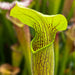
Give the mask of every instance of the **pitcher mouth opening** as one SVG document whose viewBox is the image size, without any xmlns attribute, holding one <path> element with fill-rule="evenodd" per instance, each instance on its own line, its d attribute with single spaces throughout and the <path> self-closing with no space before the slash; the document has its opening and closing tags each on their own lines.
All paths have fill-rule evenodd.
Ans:
<svg viewBox="0 0 75 75">
<path fill-rule="evenodd" d="M 51 42 L 48 44 L 42 47 L 37 49 L 38 50 L 34 50 L 33 46 L 33 42 L 35 39 L 36 35 L 35 33 L 35 37 L 32 39 L 31 44 L 31 52 L 35 54 L 36 53 L 46 48 L 51 46 L 53 44 L 56 34 L 54 34 L 54 36 L 52 38 Z"/>
</svg>

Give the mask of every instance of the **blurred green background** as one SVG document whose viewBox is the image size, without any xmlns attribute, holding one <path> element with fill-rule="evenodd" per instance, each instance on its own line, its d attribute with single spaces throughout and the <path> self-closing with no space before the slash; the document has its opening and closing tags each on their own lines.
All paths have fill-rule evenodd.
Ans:
<svg viewBox="0 0 75 75">
<path fill-rule="evenodd" d="M 66 31 L 62 32 L 58 32 L 56 35 L 55 41 L 54 44 L 55 60 L 55 75 L 75 75 L 75 0 L 31 0 L 33 1 L 29 0 L 17 0 L 17 1 L 24 3 L 24 5 L 28 4 L 23 2 L 28 1 L 29 1 L 28 6 L 28 8 L 31 8 L 45 14 L 52 15 L 59 14 L 63 14 L 67 19 L 68 23 L 68 27 Z M 2 70 L 0 75 L 4 75 L 6 74 L 1 74 L 4 72 L 11 71 L 11 69 L 14 71 L 17 70 L 18 70 L 16 75 L 29 75 L 28 71 L 27 71 L 25 66 L 24 68 L 25 63 L 25 59 L 22 53 L 23 52 L 22 50 L 22 46 L 19 45 L 22 43 L 25 45 L 30 45 L 25 42 L 24 44 L 23 41 L 24 40 L 20 41 L 21 39 L 25 39 L 19 34 L 21 33 L 19 28 L 15 27 L 13 22 L 14 20 L 14 19 L 10 19 L 9 16 L 8 16 L 11 9 L 9 10 L 7 9 L 14 5 L 11 3 L 15 1 L 16 0 L 0 0 L 0 71 L 3 67 L 3 70 Z M 26 28 L 27 30 L 24 35 L 26 35 L 27 39 L 29 40 L 28 42 L 30 43 L 30 40 L 33 39 L 33 38 L 35 34 L 33 29 L 29 27 Z M 11 67 L 12 68 L 8 70 L 8 69 L 2 66 L 6 65 L 9 69 L 10 65 Z M 15 24 L 20 22 L 18 22 L 15 20 L 16 22 Z M 14 67 L 16 67 L 16 69 L 14 70 Z M 12 74 L 8 74 L 6 75 L 11 75 Z M 6 4 L 2 3 L 5 2 L 5 3 Z M 6 2 L 10 2 L 8 3 L 6 3 Z M 19 30 L 19 31 L 17 30 L 18 28 Z M 29 29 L 30 31 L 30 32 L 28 31 Z M 20 68 L 20 73 L 19 71 Z M 14 73 L 13 75 L 15 75 Z"/>
</svg>

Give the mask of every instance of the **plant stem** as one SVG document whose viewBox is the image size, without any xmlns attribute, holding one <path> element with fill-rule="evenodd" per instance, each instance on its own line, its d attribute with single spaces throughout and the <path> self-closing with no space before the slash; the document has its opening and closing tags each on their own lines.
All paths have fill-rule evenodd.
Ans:
<svg viewBox="0 0 75 75">
<path fill-rule="evenodd" d="M 35 6 L 35 10 L 39 11 L 40 9 L 40 0 L 35 0 L 36 4 Z"/>
<path fill-rule="evenodd" d="M 61 32 L 61 37 L 64 43 L 65 43 L 66 40 L 64 39 L 66 39 L 64 33 L 65 32 Z"/>
<path fill-rule="evenodd" d="M 12 65 L 16 67 L 19 67 L 23 58 L 22 49 L 21 47 L 17 45 L 14 45 L 11 47 L 12 51 Z M 18 63 L 17 64 L 17 62 L 18 62 Z"/>
<path fill-rule="evenodd" d="M 56 1 L 52 0 L 48 0 L 49 2 L 49 7 L 48 5 L 49 9 L 49 13 L 50 15 L 53 14 L 53 15 L 58 13 L 61 0 L 54 0 Z"/>
<path fill-rule="evenodd" d="M 9 14 L 8 12 L 7 18 L 14 23 L 14 28 L 15 28 L 18 40 L 22 49 L 23 50 L 19 50 L 23 53 L 25 60 L 24 68 L 27 68 L 28 75 L 31 75 L 31 57 L 30 44 L 30 36 L 29 27 L 25 25 L 25 26 L 21 28 L 16 25 L 18 25 L 22 24 L 20 21 L 15 18 L 9 16 Z"/>
<path fill-rule="evenodd" d="M 45 15 L 46 11 L 47 0 L 42 0 L 42 11 Z"/>
<path fill-rule="evenodd" d="M 64 71 L 66 67 L 66 64 L 68 59 L 67 59 L 69 55 L 69 53 L 73 46 L 73 41 L 71 40 L 67 37 L 65 48 L 62 60 L 61 64 L 61 68 L 59 74 L 60 75 L 64 75 Z"/>
<path fill-rule="evenodd" d="M 71 7 L 70 11 L 67 17 L 68 22 L 69 21 L 73 15 L 73 14 L 75 7 L 75 0 L 74 0 Z"/>
<path fill-rule="evenodd" d="M 20 28 L 16 26 L 14 26 L 16 30 L 18 38 L 19 41 L 23 50 L 23 52 L 25 59 L 26 63 L 25 61 L 26 65 L 25 63 L 25 69 L 26 67 L 28 71 L 28 75 L 31 75 L 31 60 L 30 47 L 30 37 L 28 25 L 27 27 L 26 25 L 22 28 Z"/>
<path fill-rule="evenodd" d="M 44 48 L 39 51 L 35 53 L 32 52 L 32 58 L 31 56 L 32 60 L 32 72 L 33 74 L 31 75 L 54 75 L 54 53 L 53 44 L 49 46 L 45 48 Z"/>
<path fill-rule="evenodd" d="M 60 13 L 58 14 L 62 13 L 65 0 L 61 0 L 58 13 Z"/>
<path fill-rule="evenodd" d="M 57 32 L 54 44 L 54 51 L 55 55 L 54 53 L 55 57 L 55 75 L 57 75 L 58 68 L 59 58 L 59 37 Z"/>
</svg>

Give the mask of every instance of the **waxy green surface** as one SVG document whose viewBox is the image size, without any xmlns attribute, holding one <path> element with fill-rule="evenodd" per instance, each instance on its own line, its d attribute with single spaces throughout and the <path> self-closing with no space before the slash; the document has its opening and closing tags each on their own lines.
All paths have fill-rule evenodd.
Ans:
<svg viewBox="0 0 75 75">
<path fill-rule="evenodd" d="M 12 9 L 10 13 L 10 16 L 12 16 L 18 19 L 23 23 L 25 23 L 21 25 L 17 25 L 20 27 L 24 27 L 22 26 L 25 24 L 31 27 L 34 29 L 35 29 L 35 31 L 36 33 L 34 38 L 31 42 L 31 51 L 32 57 L 31 55 L 32 60 L 31 58 L 32 62 L 32 74 L 35 75 L 53 75 L 54 73 L 54 56 L 53 43 L 56 33 L 56 32 L 64 30 L 67 28 L 67 22 L 66 18 L 62 15 L 58 14 L 59 15 L 43 15 L 43 14 L 31 9 L 23 7 L 23 6 L 16 4 Z"/>
</svg>

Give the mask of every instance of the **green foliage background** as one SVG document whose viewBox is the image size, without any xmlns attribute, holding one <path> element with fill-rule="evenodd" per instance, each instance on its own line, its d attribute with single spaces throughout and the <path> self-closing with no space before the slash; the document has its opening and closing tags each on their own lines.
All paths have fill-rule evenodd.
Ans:
<svg viewBox="0 0 75 75">
<path fill-rule="evenodd" d="M 55 52 L 55 75 L 75 75 L 75 38 L 74 40 L 73 40 L 69 37 L 71 36 L 70 33 L 68 37 L 66 34 L 66 31 L 67 31 L 69 31 L 67 30 L 65 31 L 63 32 L 61 32 L 57 33 L 54 44 Z M 17 66 L 13 65 L 13 61 L 14 63 L 13 57 L 15 57 L 11 55 L 13 55 L 13 49 L 12 51 L 11 46 L 17 43 L 19 44 L 19 41 L 17 37 L 15 28 L 13 27 L 13 23 L 6 18 L 6 15 L 7 11 L 5 10 L 0 9 L 0 65 L 8 63 L 9 64 L 16 67 Z M 29 8 L 31 8 L 45 14 L 52 15 L 58 14 L 62 14 L 67 18 L 68 22 L 68 26 L 72 27 L 70 26 L 75 25 L 75 0 L 33 0 L 31 4 L 30 3 Z M 22 70 L 20 72 L 19 75 L 29 75 L 29 72 L 28 74 L 25 65 L 24 67 L 25 62 L 25 59 L 23 55 L 21 54 L 17 56 L 20 56 L 16 58 L 20 58 L 19 62 L 20 62 L 18 67 Z M 30 36 L 31 40 L 33 38 L 35 34 L 33 29 L 32 28 L 28 28 L 30 29 L 31 38 Z M 6 3 L 7 2 L 12 2 L 12 0 L 5 0 Z M 23 50 L 20 48 L 16 48 L 16 50 L 21 50 L 19 51 Z M 4 0 L 0 0 L 2 3 Z M 73 36 L 74 34 L 75 36 L 75 31 L 74 32 Z M 14 64 L 16 64 L 16 60 L 15 62 Z M 74 39 L 75 37 L 74 35 Z M 71 30 L 72 32 L 72 29 Z"/>
</svg>

